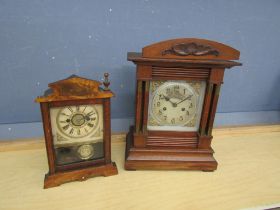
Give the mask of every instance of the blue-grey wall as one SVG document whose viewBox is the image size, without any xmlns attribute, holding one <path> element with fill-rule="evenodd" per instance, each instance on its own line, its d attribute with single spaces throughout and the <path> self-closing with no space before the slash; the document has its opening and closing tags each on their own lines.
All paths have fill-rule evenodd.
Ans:
<svg viewBox="0 0 280 210">
<path fill-rule="evenodd" d="M 36 96 L 41 95 L 46 88 L 48 83 L 62 79 L 72 74 L 76 74 L 93 79 L 101 79 L 104 72 L 109 72 L 111 76 L 111 86 L 117 97 L 112 100 L 112 119 L 133 118 L 134 108 L 133 102 L 135 81 L 135 70 L 134 65 L 126 60 L 126 52 L 131 51 L 140 51 L 142 47 L 161 40 L 183 37 L 194 37 L 219 41 L 240 50 L 242 66 L 227 71 L 225 75 L 225 81 L 219 103 L 218 112 L 223 113 L 239 112 L 280 111 L 280 103 L 280 1 L 242 0 L 231 1 L 217 0 L 144 0 L 140 1 L 132 0 L 83 1 L 63 0 L 0 0 L 0 101 L 0 124 L 31 122 L 37 122 L 41 120 L 39 109 L 39 105 L 33 102 Z"/>
</svg>

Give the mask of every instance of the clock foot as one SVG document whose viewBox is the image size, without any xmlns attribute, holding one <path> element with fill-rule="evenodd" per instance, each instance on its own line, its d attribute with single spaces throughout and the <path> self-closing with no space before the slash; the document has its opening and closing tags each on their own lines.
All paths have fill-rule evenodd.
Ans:
<svg viewBox="0 0 280 210">
<path fill-rule="evenodd" d="M 45 175 L 44 186 L 45 190 L 46 188 L 55 187 L 68 182 L 75 181 L 84 181 L 88 179 L 89 178 L 97 176 L 109 176 L 118 174 L 118 171 L 115 163 L 113 162 L 108 164 L 100 166 L 93 167 L 77 170 L 70 171 L 60 172 L 53 174 L 47 174 Z"/>
</svg>

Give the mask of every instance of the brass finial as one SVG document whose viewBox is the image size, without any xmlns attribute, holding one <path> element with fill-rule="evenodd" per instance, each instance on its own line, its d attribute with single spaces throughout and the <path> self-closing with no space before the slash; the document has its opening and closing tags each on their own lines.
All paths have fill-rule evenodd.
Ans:
<svg viewBox="0 0 280 210">
<path fill-rule="evenodd" d="M 105 88 L 103 89 L 105 90 L 109 90 L 109 88 L 108 88 L 110 84 L 110 82 L 108 78 L 109 77 L 109 73 L 104 73 L 104 79 L 103 84 Z"/>
</svg>

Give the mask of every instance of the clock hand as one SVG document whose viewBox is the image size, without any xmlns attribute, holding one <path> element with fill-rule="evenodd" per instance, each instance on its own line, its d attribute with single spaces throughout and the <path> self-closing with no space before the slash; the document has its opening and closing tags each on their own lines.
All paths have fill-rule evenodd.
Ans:
<svg viewBox="0 0 280 210">
<path fill-rule="evenodd" d="M 169 97 L 162 94 L 162 95 L 166 101 L 170 101 L 170 98 Z"/>
<path fill-rule="evenodd" d="M 174 108 L 175 106 L 176 108 L 176 103 L 172 102 L 169 97 L 162 94 L 162 95 L 165 99 L 165 100 L 170 102 Z"/>
<path fill-rule="evenodd" d="M 186 100 L 190 99 L 193 95 L 190 95 L 188 96 L 179 102 L 175 104 L 177 105 L 185 101 Z"/>
</svg>

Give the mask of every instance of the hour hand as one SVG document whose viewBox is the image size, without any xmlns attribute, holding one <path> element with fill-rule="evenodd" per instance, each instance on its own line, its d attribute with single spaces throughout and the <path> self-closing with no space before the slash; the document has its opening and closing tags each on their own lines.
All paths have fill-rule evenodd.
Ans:
<svg viewBox="0 0 280 210">
<path fill-rule="evenodd" d="M 169 97 L 162 94 L 161 96 L 163 96 L 163 97 L 166 101 L 170 101 L 170 98 Z"/>
<path fill-rule="evenodd" d="M 172 102 L 170 99 L 170 97 L 166 96 L 162 94 L 162 95 L 166 101 L 169 101 L 172 105 L 173 106 L 175 107 L 176 105 L 176 103 Z"/>
</svg>

